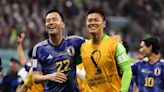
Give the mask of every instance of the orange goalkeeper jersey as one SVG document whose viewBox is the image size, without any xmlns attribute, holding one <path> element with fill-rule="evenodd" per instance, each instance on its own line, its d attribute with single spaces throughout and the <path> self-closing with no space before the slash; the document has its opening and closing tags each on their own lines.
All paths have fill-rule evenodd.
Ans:
<svg viewBox="0 0 164 92">
<path fill-rule="evenodd" d="M 33 82 L 35 81 L 33 81 L 31 86 L 32 87 L 28 88 L 27 92 L 44 92 L 43 85 L 41 84 L 37 84 Z"/>
<path fill-rule="evenodd" d="M 37 84 L 32 80 L 32 84 L 30 88 L 28 88 L 27 92 L 44 92 L 43 85 L 41 84 Z M 29 74 L 33 72 L 31 71 L 29 71 Z M 31 78 L 32 79 L 32 76 L 30 76 Z"/>
<path fill-rule="evenodd" d="M 44 92 L 42 84 L 35 84 L 34 81 L 31 87 L 31 88 L 28 89 L 27 92 Z"/>
<path fill-rule="evenodd" d="M 85 92 L 118 92 L 120 91 L 121 83 L 121 79 L 118 73 L 118 72 L 115 59 L 115 53 L 117 45 L 119 42 L 121 40 L 115 37 L 108 37 L 106 36 L 101 42 L 97 44 L 93 44 L 91 40 L 88 41 L 82 45 L 81 50 L 82 59 L 86 73 L 85 80 Z M 94 60 L 95 62 L 96 64 L 94 64 Z M 97 65 L 97 68 L 96 66 Z"/>
</svg>

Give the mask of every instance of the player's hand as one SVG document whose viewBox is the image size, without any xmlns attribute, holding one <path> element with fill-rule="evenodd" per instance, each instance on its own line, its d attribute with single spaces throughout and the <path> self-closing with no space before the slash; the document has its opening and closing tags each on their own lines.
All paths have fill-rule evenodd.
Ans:
<svg viewBox="0 0 164 92">
<path fill-rule="evenodd" d="M 17 44 L 22 44 L 25 37 L 25 33 L 23 31 L 17 38 Z"/>
<path fill-rule="evenodd" d="M 50 74 L 46 77 L 48 77 L 48 80 L 58 82 L 58 83 L 62 83 L 66 82 L 67 78 L 65 74 L 64 73 L 56 72 L 51 74 Z"/>
</svg>

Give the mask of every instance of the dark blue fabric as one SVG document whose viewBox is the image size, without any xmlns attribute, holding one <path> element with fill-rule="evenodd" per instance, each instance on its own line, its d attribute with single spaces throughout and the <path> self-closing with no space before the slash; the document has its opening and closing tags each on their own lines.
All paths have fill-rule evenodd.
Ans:
<svg viewBox="0 0 164 92">
<path fill-rule="evenodd" d="M 35 64 L 37 61 L 37 66 L 34 66 L 33 70 L 36 71 L 42 71 L 44 75 L 46 74 L 50 74 L 56 72 L 62 72 L 67 75 L 67 79 L 66 83 L 61 84 L 56 82 L 50 81 L 46 82 L 45 85 L 45 92 L 79 92 L 79 90 L 76 79 L 76 64 L 75 58 L 79 57 L 80 55 L 80 49 L 81 45 L 85 40 L 81 38 L 77 37 L 68 37 L 70 38 L 65 38 L 63 39 L 61 44 L 57 46 L 52 45 L 49 41 L 50 40 L 46 40 L 38 44 L 34 47 L 33 58 Z"/>
<path fill-rule="evenodd" d="M 164 59 L 163 61 L 162 59 L 158 61 L 154 64 L 153 65 L 148 62 L 149 61 L 144 61 L 138 62 L 132 66 L 133 76 L 135 76 L 135 81 L 137 85 L 139 88 L 139 92 L 164 92 Z"/>
<path fill-rule="evenodd" d="M 18 77 L 17 73 L 13 74 L 12 73 L 8 73 L 3 79 L 1 85 L 4 90 L 4 91 L 1 92 L 16 92 L 16 89 L 19 84 L 19 75 Z"/>
</svg>

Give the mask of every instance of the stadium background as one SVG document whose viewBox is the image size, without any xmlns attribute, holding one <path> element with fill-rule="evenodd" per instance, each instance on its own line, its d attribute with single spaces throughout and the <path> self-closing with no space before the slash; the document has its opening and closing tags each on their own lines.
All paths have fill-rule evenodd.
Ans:
<svg viewBox="0 0 164 92">
<path fill-rule="evenodd" d="M 129 43 L 130 51 L 130 55 L 134 58 L 136 58 L 138 52 L 140 41 L 145 38 L 152 36 L 156 36 L 161 40 L 162 48 L 161 52 L 164 56 L 164 0 L 0 0 L 0 56 L 2 59 L 3 72 L 7 72 L 8 64 L 11 57 L 18 58 L 16 50 L 17 45 L 16 42 L 17 36 L 19 33 L 24 31 L 26 33 L 26 37 L 23 45 L 26 53 L 32 47 L 38 42 L 46 38 L 44 26 L 44 22 L 46 10 L 50 8 L 58 8 L 62 13 L 64 17 L 64 20 L 66 24 L 66 28 L 64 30 L 64 35 L 73 35 L 73 34 L 82 36 L 86 38 L 88 37 L 85 28 L 85 16 L 88 10 L 93 7 L 97 8 L 101 8 L 104 10 L 107 20 L 107 27 L 105 30 L 106 33 L 112 35 L 117 35 L 117 34 L 121 36 L 123 40 L 125 40 Z"/>
</svg>

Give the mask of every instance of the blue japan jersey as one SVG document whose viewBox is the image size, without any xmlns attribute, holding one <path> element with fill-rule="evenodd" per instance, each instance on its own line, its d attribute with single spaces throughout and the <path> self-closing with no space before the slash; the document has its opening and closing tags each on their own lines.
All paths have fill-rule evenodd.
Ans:
<svg viewBox="0 0 164 92">
<path fill-rule="evenodd" d="M 135 76 L 135 81 L 139 89 L 139 92 L 164 92 L 164 60 L 162 59 L 161 59 L 154 64 L 153 65 L 151 64 L 147 61 L 138 62 L 136 63 L 132 66 L 133 76 Z"/>
<path fill-rule="evenodd" d="M 31 68 L 31 62 L 30 61 L 26 61 L 24 67 L 27 72 L 29 72 L 30 68 Z"/>
<path fill-rule="evenodd" d="M 23 85 L 23 84 L 27 77 L 29 71 L 31 67 L 31 62 L 30 61 L 26 61 L 24 67 L 19 70 L 18 75 L 20 78 L 18 81 L 19 84 Z"/>
<path fill-rule="evenodd" d="M 76 72 L 77 58 L 81 57 L 80 56 L 80 48 L 82 44 L 82 43 L 86 40 L 82 38 L 77 36 L 71 36 L 63 39 L 61 44 L 57 46 L 52 45 L 49 41 L 50 40 L 46 40 L 39 43 L 34 47 L 33 52 L 33 71 L 42 71 L 43 73 L 43 75 L 50 74 L 56 72 L 61 72 L 67 75 L 67 79 L 66 83 L 62 83 L 62 84 L 56 82 L 50 81 L 45 82 L 45 84 L 44 88 L 45 92 L 79 92 L 78 83 L 77 85 L 76 76 Z"/>
</svg>

